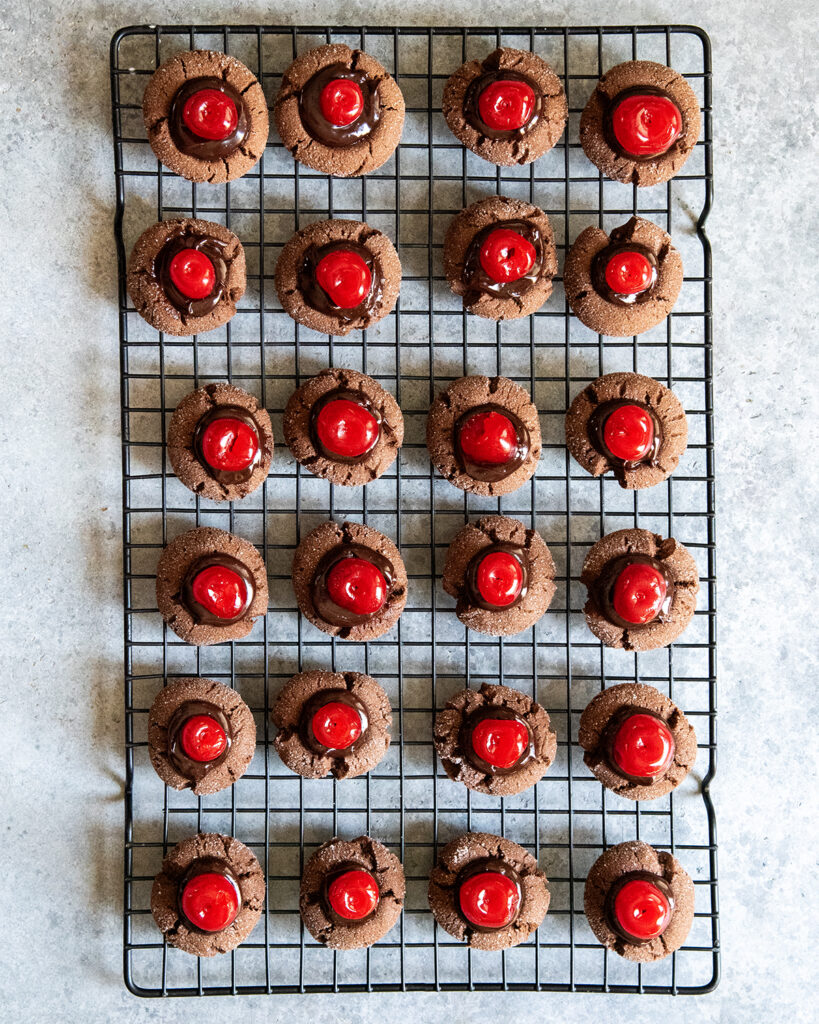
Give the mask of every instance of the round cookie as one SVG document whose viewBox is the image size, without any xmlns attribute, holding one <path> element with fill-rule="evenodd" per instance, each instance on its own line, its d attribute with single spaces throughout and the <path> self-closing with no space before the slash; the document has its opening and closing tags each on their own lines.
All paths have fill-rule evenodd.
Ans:
<svg viewBox="0 0 819 1024">
<path fill-rule="evenodd" d="M 629 61 L 611 68 L 598 82 L 582 114 L 580 124 L 580 142 L 587 157 L 610 179 L 638 186 L 650 186 L 667 181 L 676 175 L 693 151 L 700 133 L 700 108 L 696 95 L 683 77 L 667 66 L 652 61 Z M 616 138 L 612 126 L 612 116 L 615 106 L 623 99 L 636 95 L 658 96 L 673 103 L 679 111 L 680 133 L 668 149 L 658 155 L 636 155 L 626 151 Z"/>
<path fill-rule="evenodd" d="M 294 234 L 284 246 L 276 264 L 275 283 L 281 307 L 298 323 L 325 334 L 344 336 L 354 330 L 367 329 L 388 315 L 396 304 L 401 282 L 401 264 L 393 244 L 385 234 L 360 221 L 332 219 L 311 223 Z M 318 283 L 324 267 L 330 267 L 329 275 L 335 268 L 324 260 L 337 260 L 341 252 L 351 262 L 359 287 L 347 298 L 345 293 L 331 293 Z M 360 295 L 364 297 L 354 305 L 340 305 L 335 302 L 351 302 Z"/>
<path fill-rule="evenodd" d="M 392 540 L 370 527 L 354 522 L 337 523 L 329 521 L 320 525 L 303 538 L 295 552 L 292 569 L 292 580 L 298 606 L 310 622 L 325 633 L 354 641 L 367 641 L 383 635 L 396 623 L 406 605 L 407 575 L 403 560 Z M 360 613 L 353 607 L 340 607 L 330 597 L 329 583 L 332 571 L 345 562 L 337 584 L 348 591 L 346 574 L 351 570 L 364 569 L 369 576 L 373 571 L 359 565 L 347 566 L 347 562 L 358 563 L 362 561 L 375 567 L 383 579 L 384 587 L 377 581 L 382 602 L 380 606 Z M 360 582 L 353 582 L 353 589 L 365 589 Z"/>
<path fill-rule="evenodd" d="M 428 895 L 430 908 L 438 924 L 446 932 L 474 949 L 494 951 L 516 946 L 528 939 L 541 924 L 549 908 L 550 895 L 545 874 L 538 867 L 535 857 L 518 844 L 499 836 L 478 832 L 464 834 L 448 843 L 441 851 L 430 876 Z M 459 898 L 462 883 L 483 870 L 511 878 L 518 888 L 519 900 L 517 915 L 511 922 L 501 927 L 478 926 L 464 915 Z"/>
<path fill-rule="evenodd" d="M 688 626 L 694 615 L 699 584 L 698 569 L 694 559 L 684 546 L 672 538 L 664 539 L 658 535 L 642 529 L 624 529 L 605 535 L 589 550 L 579 578 L 589 591 L 584 611 L 588 627 L 606 646 L 631 651 L 644 651 L 666 646 L 678 638 Z M 667 587 L 659 614 L 649 621 L 638 623 L 626 621 L 618 616 L 612 604 L 612 594 L 620 574 L 628 565 L 641 563 L 664 578 Z"/>
<path fill-rule="evenodd" d="M 389 748 L 392 711 L 388 697 L 380 685 L 369 676 L 354 672 L 314 671 L 296 673 L 285 685 L 277 697 L 272 713 L 272 719 L 278 730 L 274 743 L 279 756 L 292 771 L 306 778 L 323 778 L 329 774 L 338 779 L 355 777 L 366 773 L 382 760 Z M 311 722 L 329 704 L 334 705 L 331 710 L 337 717 L 318 723 L 323 731 L 320 739 L 313 730 Z M 336 736 L 343 734 L 345 739 L 337 741 Z M 355 736 L 356 721 L 360 732 Z M 338 747 L 332 744 L 343 742 L 344 746 Z M 354 726 L 350 730 L 350 716 Z"/>
<path fill-rule="evenodd" d="M 515 491 L 535 474 L 541 451 L 541 435 L 538 414 L 527 390 L 505 377 L 467 376 L 454 381 L 431 404 L 427 422 L 426 441 L 431 461 L 441 474 L 459 489 L 485 496 L 495 496 Z M 464 428 L 474 415 L 479 417 L 471 423 L 469 449 L 472 459 L 465 457 L 462 441 Z M 482 441 L 492 439 L 491 450 L 488 454 L 491 461 L 472 461 L 481 455 Z M 506 424 L 498 416 L 509 420 Z"/>
<path fill-rule="evenodd" d="M 399 859 L 382 844 L 368 836 L 361 836 L 348 841 L 335 837 L 319 847 L 306 863 L 302 876 L 299 902 L 301 917 L 310 934 L 321 944 L 336 950 L 360 949 L 371 946 L 389 932 L 399 919 L 403 906 L 406 890 L 404 870 Z M 362 881 L 373 898 L 364 908 L 360 904 Z M 345 888 L 346 872 L 356 872 L 349 889 Z M 350 912 L 360 914 L 362 909 L 370 910 L 365 916 L 350 917 Z M 342 906 L 346 913 L 339 914 L 332 903 Z M 353 895 L 343 903 L 345 893 Z M 357 883 L 358 893 L 352 886 Z"/>
<path fill-rule="evenodd" d="M 289 399 L 284 413 L 283 426 L 285 440 L 296 460 L 316 475 L 343 486 L 359 486 L 379 477 L 392 465 L 403 442 L 404 432 L 403 416 L 395 398 L 370 377 L 353 370 L 327 368 L 300 386 Z M 337 447 L 333 450 L 322 442 L 322 436 Z M 339 453 L 342 446 L 349 450 L 350 455 Z M 337 400 L 344 404 L 332 406 Z"/>
<path fill-rule="evenodd" d="M 323 173 L 341 177 L 364 175 L 382 166 L 390 157 L 400 141 L 405 111 L 403 95 L 395 81 L 378 61 L 361 50 L 354 50 L 343 44 L 332 44 L 311 49 L 297 58 L 285 71 L 274 107 L 276 125 L 284 145 L 297 161 Z"/>
<path fill-rule="evenodd" d="M 236 691 L 213 680 L 195 677 L 184 677 L 170 681 L 157 695 L 149 712 L 148 725 L 148 743 L 150 760 L 156 772 L 165 784 L 176 790 L 190 789 L 197 796 L 212 794 L 229 787 L 246 772 L 255 752 L 256 728 L 252 713 Z M 227 739 L 226 748 L 217 754 L 218 746 L 210 752 L 214 731 Z M 185 744 L 191 740 L 185 730 L 186 722 L 195 732 L 191 738 L 196 746 L 193 751 L 188 751 Z M 211 720 L 203 725 L 202 718 Z M 209 752 L 217 756 L 208 757 Z"/>
<path fill-rule="evenodd" d="M 254 166 L 263 154 L 269 131 L 267 103 L 261 86 L 248 68 L 234 57 L 216 51 L 198 50 L 177 53 L 158 68 L 148 81 L 143 98 L 143 115 L 150 145 L 159 160 L 174 173 L 193 182 L 225 183 L 242 176 Z M 203 90 L 209 90 L 198 108 L 195 97 Z M 201 135 L 191 130 L 191 123 L 208 133 Z M 226 117 L 224 110 L 214 109 L 214 100 L 228 109 Z"/>
<path fill-rule="evenodd" d="M 547 711 L 520 691 L 505 686 L 483 683 L 479 691 L 467 689 L 455 693 L 436 717 L 434 725 L 434 743 L 448 777 L 475 791 L 494 796 L 512 795 L 530 788 L 544 775 L 554 760 L 557 744 Z"/>
<path fill-rule="evenodd" d="M 504 47 L 495 50 L 482 60 L 472 60 L 462 65 L 446 82 L 443 93 L 442 110 L 450 130 L 469 149 L 491 163 L 507 166 L 528 164 L 551 149 L 562 136 L 568 116 L 567 100 L 560 79 L 546 62 L 532 52 Z"/>
<path fill-rule="evenodd" d="M 193 955 L 207 957 L 228 952 L 244 942 L 258 922 L 263 909 L 266 888 L 264 874 L 256 857 L 248 847 L 233 837 L 216 833 L 200 833 L 177 844 L 165 857 L 160 873 L 155 877 L 151 893 L 150 906 L 154 920 L 168 944 Z M 238 913 L 228 926 L 218 931 L 203 931 L 189 920 L 182 911 L 182 889 L 200 873 L 214 873 L 230 879 L 232 890 L 237 893 Z"/>
<path fill-rule="evenodd" d="M 693 881 L 677 860 L 668 852 L 656 850 L 647 844 L 639 841 L 629 841 L 610 847 L 596 860 L 587 877 L 584 893 L 584 908 L 590 926 L 596 937 L 604 946 L 630 961 L 647 963 L 662 959 L 680 948 L 688 936 L 694 918 L 695 891 Z M 614 928 L 610 894 L 614 886 L 630 875 L 659 879 L 660 884 L 673 903 L 673 910 L 669 922 L 661 935 L 642 942 L 631 941 Z"/>
<path fill-rule="evenodd" d="M 519 520 L 492 514 L 465 525 L 453 539 L 448 549 L 442 579 L 444 591 L 457 600 L 456 615 L 467 628 L 494 636 L 515 635 L 532 626 L 545 613 L 555 593 L 555 566 L 549 549 L 536 530 L 526 528 Z M 492 557 L 492 564 L 482 563 L 488 555 Z"/>
<path fill-rule="evenodd" d="M 261 485 L 269 472 L 274 446 L 270 417 L 254 396 L 230 383 L 212 383 L 186 395 L 177 406 L 169 424 L 167 443 L 167 452 L 174 472 L 179 480 L 193 492 L 215 501 L 235 501 L 245 497 Z M 218 429 L 220 420 L 230 420 L 225 426 L 227 434 L 221 438 L 216 434 L 212 442 L 219 453 L 219 458 L 225 465 L 211 466 L 205 456 L 205 439 L 211 440 L 208 428 Z M 255 452 L 243 468 L 233 470 L 230 456 L 232 451 L 237 465 L 243 461 L 241 445 L 251 439 L 251 446 L 245 449 L 245 457 L 251 455 L 253 434 L 256 439 Z M 214 458 L 209 442 L 208 451 Z"/>
<path fill-rule="evenodd" d="M 633 215 L 626 224 L 612 230 L 609 236 L 601 227 L 588 227 L 580 233 L 567 255 L 564 268 L 564 290 L 571 309 L 583 324 L 599 334 L 615 337 L 637 336 L 664 322 L 678 298 L 683 282 L 684 272 L 681 258 L 667 233 L 651 221 Z"/>
<path fill-rule="evenodd" d="M 671 700 L 651 685 L 635 683 L 617 684 L 604 690 L 589 703 L 582 713 L 579 728 L 579 742 L 585 752 L 584 763 L 605 787 L 626 798 L 636 800 L 650 800 L 666 795 L 683 781 L 695 763 L 697 755 L 697 742 L 694 730 L 684 714 Z M 616 759 L 625 750 L 627 756 L 634 756 L 635 739 L 640 743 L 637 729 L 630 736 L 619 733 L 622 726 L 635 715 L 658 722 L 662 733 L 670 732 L 673 745 L 668 766 L 651 777 L 638 777 L 628 774 Z M 649 760 L 654 752 L 650 744 L 643 740 L 642 749 Z M 631 750 L 626 749 L 630 738 Z"/>
<path fill-rule="evenodd" d="M 494 196 L 474 203 L 456 215 L 450 224 L 444 241 L 444 271 L 452 291 L 463 298 L 464 308 L 484 318 L 496 320 L 513 319 L 529 315 L 539 309 L 552 293 L 552 280 L 558 269 L 553 232 L 547 215 L 538 207 L 522 201 L 501 196 Z"/>
<path fill-rule="evenodd" d="M 178 536 L 167 545 L 160 556 L 157 570 L 156 589 L 158 610 L 169 627 L 186 642 L 195 645 L 209 645 L 240 639 L 252 631 L 256 617 L 266 613 L 268 605 L 268 590 L 265 564 L 257 549 L 246 540 L 225 531 L 210 527 L 197 527 Z M 196 576 L 203 571 L 225 567 L 230 571 L 226 588 L 237 587 L 239 591 L 235 607 L 240 607 L 235 617 L 220 616 L 194 599 L 194 585 Z M 237 582 L 236 576 L 244 586 L 244 593 Z"/>
<path fill-rule="evenodd" d="M 229 321 L 236 314 L 236 304 L 244 293 L 246 285 L 246 267 L 244 250 L 237 236 L 223 225 L 199 219 L 182 218 L 158 222 L 144 231 L 137 241 L 130 255 L 127 273 L 127 289 L 136 310 L 149 324 L 158 330 L 176 336 L 188 336 L 214 329 Z M 204 297 L 196 298 L 182 292 L 175 284 L 171 272 L 173 260 L 184 260 L 184 254 L 191 250 L 202 255 L 196 258 L 205 265 L 207 276 L 185 287 L 199 295 L 195 288 L 200 282 L 214 281 L 213 287 Z"/>
<path fill-rule="evenodd" d="M 574 399 L 566 415 L 565 425 L 566 441 L 570 454 L 592 476 L 599 477 L 611 470 L 621 486 L 627 489 L 640 489 L 653 486 L 668 478 L 676 469 L 687 444 L 687 422 L 684 409 L 672 391 L 650 377 L 628 372 L 603 375 L 585 387 Z M 621 454 L 612 451 L 606 439 L 606 423 L 613 413 L 617 414 L 610 425 L 610 440 Z M 634 431 L 647 424 L 651 427 L 635 440 Z M 626 450 L 630 444 L 635 446 L 632 451 Z M 633 412 L 635 406 L 643 413 Z"/>
</svg>

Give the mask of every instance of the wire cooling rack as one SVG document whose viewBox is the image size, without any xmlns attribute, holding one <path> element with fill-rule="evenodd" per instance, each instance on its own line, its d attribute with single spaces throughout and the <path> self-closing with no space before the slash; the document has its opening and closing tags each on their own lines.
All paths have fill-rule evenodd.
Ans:
<svg viewBox="0 0 819 1024">
<path fill-rule="evenodd" d="M 141 996 L 293 992 L 485 989 L 697 993 L 714 988 L 719 972 L 715 819 L 708 788 L 715 770 L 715 607 L 710 246 L 703 230 L 712 199 L 710 45 L 704 31 L 686 26 L 509 29 L 136 26 L 116 32 L 111 48 L 122 390 L 126 741 L 124 967 L 128 989 Z M 400 147 L 384 167 L 362 179 L 331 179 L 294 163 L 273 132 L 261 162 L 244 177 L 225 186 L 190 184 L 159 166 L 146 141 L 140 105 L 147 78 L 161 61 L 180 49 L 210 48 L 234 54 L 256 72 L 271 102 L 292 57 L 325 42 L 344 42 L 372 53 L 395 75 L 407 102 L 407 117 Z M 499 325 L 464 313 L 443 279 L 441 249 L 447 223 L 464 205 L 498 193 L 526 199 L 547 210 L 561 251 L 590 223 L 612 228 L 638 212 L 671 231 L 687 270 L 680 300 L 666 323 L 632 340 L 595 336 L 569 314 L 560 282 L 541 312 Z M 603 649 L 584 625 L 579 571 L 588 547 L 605 532 L 633 525 L 676 537 L 697 557 L 702 585 L 695 621 L 674 647 L 637 655 Z M 682 173 L 668 184 L 641 190 L 603 179 L 578 144 L 578 118 L 601 72 L 633 57 L 657 60 L 682 72 L 701 99 L 704 133 Z M 294 229 L 326 216 L 364 219 L 394 239 L 405 271 L 394 313 L 369 331 L 336 341 L 296 325 L 278 306 L 273 281 L 277 254 Z M 248 288 L 235 318 L 223 328 L 191 339 L 157 335 L 131 307 L 124 284 L 126 256 L 139 233 L 157 218 L 199 216 L 224 222 L 242 238 L 248 261 Z M 554 150 L 525 168 L 496 168 L 465 150 L 447 130 L 440 111 L 443 82 L 462 62 L 501 45 L 533 50 L 550 62 L 565 83 L 571 112 L 567 132 Z M 531 483 L 499 500 L 465 495 L 434 474 L 424 446 L 425 417 L 433 395 L 450 381 L 467 373 L 504 374 L 528 388 L 542 416 L 543 458 Z M 468 828 L 504 834 L 531 849 L 548 875 L 553 902 L 546 920 L 528 943 L 501 953 L 470 952 L 436 927 L 425 900 L 428 875 L 439 846 Z M 563 416 L 572 397 L 599 373 L 638 370 L 673 386 L 688 413 L 690 445 L 672 480 L 644 492 L 624 492 L 612 479 L 593 480 L 569 459 L 563 440 Z M 230 954 L 204 962 L 165 945 L 149 914 L 150 883 L 170 845 L 197 831 L 231 832 L 257 852 L 269 882 L 266 912 L 247 942 Z M 398 541 L 410 578 L 408 606 L 394 631 L 365 645 L 328 638 L 299 616 L 288 576 L 293 552 L 302 535 L 327 518 L 364 520 Z M 320 668 L 369 672 L 387 689 L 394 708 L 394 743 L 380 766 L 361 779 L 307 781 L 289 772 L 274 754 L 269 709 L 281 685 L 297 669 Z M 406 441 L 392 470 L 363 489 L 335 488 L 298 467 L 281 441 L 281 412 L 297 384 L 327 365 L 362 369 L 395 393 L 405 416 Z M 227 528 L 260 546 L 270 579 L 270 612 L 246 639 L 212 648 L 190 648 L 164 627 L 155 605 L 154 574 L 161 549 L 172 537 L 199 523 Z M 517 517 L 541 531 L 558 565 L 558 591 L 551 608 L 535 627 L 506 640 L 465 632 L 439 582 L 447 544 L 469 518 L 495 510 Z M 558 736 L 557 760 L 537 787 L 503 801 L 473 793 L 446 778 L 432 748 L 433 715 L 455 690 L 500 681 L 534 695 L 549 711 Z M 633 804 L 607 792 L 584 767 L 576 739 L 580 712 L 602 686 L 632 680 L 654 684 L 680 704 L 697 729 L 700 756 L 681 789 L 649 804 Z M 646 967 L 626 962 L 598 945 L 582 913 L 587 869 L 606 846 L 636 837 L 673 852 L 696 881 L 696 917 L 686 945 L 671 957 Z M 257 717 L 258 747 L 248 773 L 228 791 L 202 798 L 166 789 L 149 766 L 146 713 L 165 679 L 182 673 L 215 678 L 237 688 Z M 185 392 L 226 377 L 256 394 L 272 415 L 278 446 L 266 486 L 227 509 L 192 495 L 171 474 L 163 446 L 169 416 Z M 335 953 L 315 943 L 299 922 L 298 889 L 303 862 L 328 836 L 366 833 L 390 845 L 405 865 L 409 889 L 401 922 L 367 951 Z"/>
</svg>

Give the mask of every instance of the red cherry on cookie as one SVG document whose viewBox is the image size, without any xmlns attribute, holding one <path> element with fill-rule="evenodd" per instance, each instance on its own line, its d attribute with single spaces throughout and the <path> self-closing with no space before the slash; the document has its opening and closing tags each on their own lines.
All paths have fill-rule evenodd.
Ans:
<svg viewBox="0 0 819 1024">
<path fill-rule="evenodd" d="M 613 293 L 620 295 L 637 295 L 651 287 L 654 277 L 654 269 L 646 256 L 642 253 L 635 251 L 623 251 L 610 258 L 605 268 L 604 276 L 606 283 Z"/>
<path fill-rule="evenodd" d="M 357 458 L 368 452 L 376 443 L 379 433 L 378 421 L 372 413 L 363 406 L 351 400 L 339 398 L 329 402 L 321 408 L 316 418 L 316 434 L 323 447 L 333 454 L 346 458 Z"/>
<path fill-rule="evenodd" d="M 634 94 L 623 98 L 616 106 L 611 116 L 612 132 L 625 153 L 639 157 L 656 156 L 665 153 L 680 136 L 682 129 L 682 116 L 676 104 L 668 97 L 649 94 Z"/>
<path fill-rule="evenodd" d="M 536 248 L 519 233 L 507 228 L 498 228 L 487 235 L 481 247 L 479 255 L 481 266 L 490 278 L 499 283 L 506 283 L 518 280 L 528 273 L 534 265 L 536 258 Z"/>
<path fill-rule="evenodd" d="M 180 732 L 180 742 L 184 754 L 193 761 L 202 762 L 210 762 L 216 760 L 225 750 L 227 746 L 227 737 L 223 728 L 215 719 L 208 715 L 200 714 L 188 718 L 184 723 Z"/>
<path fill-rule="evenodd" d="M 461 910 L 468 921 L 477 926 L 499 929 L 507 926 L 516 916 L 520 903 L 520 891 L 514 880 L 505 875 L 495 871 L 487 871 L 469 877 L 460 886 L 458 896 Z"/>
<path fill-rule="evenodd" d="M 216 89 L 206 88 L 196 92 L 187 99 L 182 110 L 182 120 L 190 132 L 200 138 L 217 141 L 225 140 L 235 132 L 238 125 L 239 116 L 235 102 L 223 92 Z"/>
<path fill-rule="evenodd" d="M 603 425 L 603 440 L 609 451 L 617 458 L 626 462 L 639 461 L 649 453 L 654 443 L 654 425 L 650 412 L 636 405 L 630 404 L 616 407 L 606 419 Z"/>
<path fill-rule="evenodd" d="M 496 718 L 484 718 L 477 723 L 470 734 L 472 747 L 477 756 L 489 764 L 499 768 L 509 769 L 519 762 L 529 745 L 530 740 L 528 730 L 523 722 L 512 719 Z"/>
<path fill-rule="evenodd" d="M 217 470 L 228 472 L 240 472 L 252 464 L 259 449 L 259 440 L 255 430 L 248 424 L 236 418 L 222 417 L 214 420 L 208 424 L 202 434 L 200 443 L 203 456 L 208 465 Z"/>
<path fill-rule="evenodd" d="M 524 575 L 521 563 L 513 554 L 503 551 L 493 551 L 483 557 L 478 566 L 476 576 L 476 584 L 479 594 L 487 603 L 500 608 L 509 606 L 519 597 L 523 586 Z"/>
<path fill-rule="evenodd" d="M 494 410 L 490 410 L 476 413 L 468 417 L 461 425 L 458 440 L 463 455 L 470 461 L 478 465 L 498 465 L 505 464 L 513 458 L 518 448 L 518 435 L 513 423 L 506 415 Z"/>
<path fill-rule="evenodd" d="M 612 746 L 612 757 L 616 767 L 626 775 L 637 778 L 657 778 L 665 773 L 673 760 L 675 749 L 675 742 L 672 732 L 666 723 L 653 715 L 641 713 L 635 713 L 626 718 L 617 731 Z"/>
<path fill-rule="evenodd" d="M 655 619 L 661 610 L 667 594 L 667 582 L 663 575 L 653 566 L 643 563 L 633 563 L 625 567 L 618 576 L 615 582 L 612 597 L 612 605 L 617 615 L 626 622 L 637 624 L 645 624 Z"/>
<path fill-rule="evenodd" d="M 171 281 L 181 294 L 190 299 L 197 300 L 207 297 L 213 290 L 216 282 L 216 273 L 212 262 L 207 255 L 196 249 L 183 249 L 172 258 L 168 270 Z"/>
<path fill-rule="evenodd" d="M 354 869 L 343 872 L 331 881 L 327 890 L 327 899 L 334 912 L 346 920 L 360 920 L 371 914 L 377 907 L 380 896 L 379 888 L 374 878 L 368 871 L 361 869 Z"/>
<path fill-rule="evenodd" d="M 210 932 L 217 932 L 226 928 L 235 920 L 240 908 L 240 899 L 235 886 L 230 879 L 216 872 L 195 875 L 185 886 L 180 899 L 182 912 L 187 919 L 201 931 Z"/>
<path fill-rule="evenodd" d="M 514 131 L 526 125 L 531 118 L 535 105 L 535 92 L 526 82 L 501 79 L 489 84 L 478 96 L 478 112 L 482 121 L 490 128 L 497 131 Z"/>
<path fill-rule="evenodd" d="M 371 615 L 377 613 L 384 605 L 387 595 L 387 585 L 384 575 L 373 563 L 359 557 L 341 558 L 329 571 L 326 578 L 326 589 L 332 601 L 340 607 L 359 615 Z"/>
<path fill-rule="evenodd" d="M 345 127 L 351 124 L 361 115 L 364 105 L 364 99 L 362 90 L 358 83 L 349 79 L 340 78 L 332 80 L 323 87 L 319 100 L 322 114 L 329 123 L 337 127 Z"/>
<path fill-rule="evenodd" d="M 330 252 L 319 261 L 315 270 L 316 281 L 336 307 L 346 309 L 354 308 L 360 304 L 370 291 L 372 276 L 368 265 L 359 254 L 350 250 L 341 249 Z"/>
<path fill-rule="evenodd" d="M 328 749 L 345 750 L 358 740 L 362 733 L 362 723 L 360 713 L 351 705 L 338 701 L 331 701 L 321 706 L 314 714 L 311 723 L 312 730 L 317 742 Z"/>
<path fill-rule="evenodd" d="M 191 587 L 194 600 L 200 605 L 216 617 L 227 620 L 237 617 L 245 606 L 247 599 L 247 585 L 239 574 L 226 566 L 214 565 L 201 570 L 193 579 Z"/>
<path fill-rule="evenodd" d="M 614 916 L 621 929 L 627 934 L 642 941 L 659 937 L 667 928 L 672 916 L 672 909 L 669 899 L 658 887 L 648 880 L 638 878 L 627 881 L 617 893 L 614 900 Z"/>
</svg>

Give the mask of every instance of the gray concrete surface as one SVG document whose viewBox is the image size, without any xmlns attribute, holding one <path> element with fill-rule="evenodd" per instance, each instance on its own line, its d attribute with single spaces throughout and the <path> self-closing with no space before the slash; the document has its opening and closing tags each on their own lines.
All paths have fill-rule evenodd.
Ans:
<svg viewBox="0 0 819 1024">
<path fill-rule="evenodd" d="M 24 1023 L 86 1021 L 359 1022 L 400 1017 L 450 1022 L 545 1019 L 651 1021 L 816 1021 L 816 924 L 816 615 L 817 486 L 815 481 L 817 348 L 816 321 L 817 4 L 805 0 L 782 4 L 727 0 L 723 4 L 634 0 L 626 8 L 598 2 L 497 4 L 486 0 L 411 3 L 311 0 L 298 6 L 181 0 L 177 3 L 7 0 L 0 14 L 0 101 L 4 184 L 0 197 L 4 240 L 0 372 L 0 501 L 2 505 L 2 635 L 0 639 L 0 801 L 4 834 L 0 854 L 0 1018 Z M 698 999 L 541 995 L 303 997 L 146 1003 L 127 994 L 120 979 L 122 759 L 118 364 L 107 45 L 116 26 L 158 20 L 216 22 L 229 17 L 234 22 L 298 20 L 302 23 L 551 23 L 694 22 L 708 28 L 714 42 L 717 205 L 709 227 L 715 247 L 715 342 L 719 516 L 721 753 L 715 793 L 720 819 L 724 981 L 715 994 Z"/>
</svg>

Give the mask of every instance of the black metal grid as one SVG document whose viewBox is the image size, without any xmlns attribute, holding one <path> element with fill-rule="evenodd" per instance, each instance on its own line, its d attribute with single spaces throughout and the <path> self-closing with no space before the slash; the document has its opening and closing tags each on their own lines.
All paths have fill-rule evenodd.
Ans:
<svg viewBox="0 0 819 1024">
<path fill-rule="evenodd" d="M 714 988 L 719 972 L 715 821 L 708 786 L 715 770 L 715 608 L 710 247 L 703 228 L 712 199 L 710 43 L 702 29 L 686 26 L 509 29 L 136 26 L 118 31 L 111 46 L 122 389 L 126 740 L 124 962 L 126 986 L 141 996 L 286 992 L 499 989 L 696 993 Z M 250 174 L 226 186 L 188 184 L 158 165 L 146 141 L 140 108 L 145 82 L 158 63 L 179 49 L 212 48 L 234 54 L 255 70 L 271 102 L 283 70 L 297 53 L 332 40 L 368 49 L 394 73 L 407 99 L 407 120 L 400 148 L 383 168 L 361 180 L 328 179 L 294 163 L 272 131 L 264 157 Z M 531 318 L 497 325 L 463 313 L 441 274 L 441 241 L 450 217 L 471 201 L 500 192 L 534 201 L 549 213 L 561 251 L 590 222 L 610 228 L 638 211 L 671 231 L 687 268 L 681 299 L 667 323 L 633 340 L 596 337 L 570 316 L 559 281 L 550 302 Z M 334 488 L 298 467 L 280 443 L 265 488 L 226 509 L 192 495 L 173 478 L 163 450 L 167 420 L 182 394 L 211 380 L 229 378 L 256 393 L 271 413 L 278 442 L 283 405 L 297 383 L 326 365 L 359 367 L 397 394 L 408 438 L 392 471 L 363 489 Z M 697 556 L 702 586 L 695 622 L 674 647 L 637 656 L 604 649 L 584 627 L 579 572 L 587 548 L 604 532 L 635 524 L 677 537 Z M 704 134 L 682 174 L 666 185 L 640 190 L 602 179 L 577 143 L 579 114 L 603 69 L 631 58 L 655 59 L 679 69 L 700 94 Z M 401 296 L 393 315 L 363 335 L 333 340 L 293 324 L 277 304 L 272 278 L 279 248 L 298 226 L 330 215 L 365 219 L 393 237 L 405 268 Z M 241 236 L 248 256 L 248 292 L 227 327 L 192 339 L 158 336 L 131 307 L 124 285 L 126 255 L 140 231 L 155 219 L 179 215 L 221 220 Z M 542 415 L 543 459 L 531 483 L 500 500 L 467 496 L 435 476 L 425 452 L 424 425 L 429 402 L 439 387 L 468 372 L 503 373 L 528 387 Z M 439 112 L 443 81 L 462 61 L 507 44 L 537 51 L 563 76 L 571 110 L 567 131 L 555 150 L 525 168 L 496 168 L 467 152 L 449 133 Z M 472 953 L 436 927 L 426 905 L 426 884 L 437 846 L 467 828 L 501 832 L 532 849 L 549 877 L 553 906 L 531 942 L 503 953 Z M 673 385 L 688 411 L 691 444 L 673 480 L 646 492 L 623 492 L 612 480 L 592 480 L 570 461 L 563 442 L 562 417 L 573 395 L 601 372 L 635 369 Z M 151 880 L 169 846 L 199 829 L 232 832 L 257 852 L 268 878 L 267 911 L 248 942 L 229 955 L 203 962 L 164 945 L 148 912 Z M 408 605 L 396 629 L 368 645 L 335 641 L 301 620 L 289 584 L 289 561 L 301 535 L 329 516 L 362 519 L 396 539 L 411 580 Z M 395 708 L 393 745 L 386 759 L 363 779 L 307 781 L 287 772 L 272 749 L 268 712 L 278 687 L 296 670 L 316 666 L 367 671 L 385 685 Z M 431 744 L 433 714 L 454 690 L 485 681 L 503 681 L 536 696 L 550 711 L 560 741 L 556 763 L 535 789 L 499 802 L 446 780 Z M 162 626 L 152 585 L 160 549 L 170 538 L 200 522 L 227 528 L 255 542 L 265 555 L 270 581 L 271 611 L 246 639 L 214 648 L 192 649 Z M 541 530 L 558 564 L 558 594 L 537 627 L 507 640 L 466 633 L 439 584 L 447 543 L 468 518 L 491 510 L 517 516 Z M 589 699 L 608 683 L 633 680 L 652 683 L 679 702 L 698 730 L 699 760 L 687 784 L 666 798 L 636 806 L 607 792 L 585 769 L 576 742 L 578 716 Z M 605 846 L 636 836 L 675 853 L 696 880 L 696 918 L 682 950 L 653 966 L 632 965 L 599 947 L 584 919 L 582 893 L 587 869 Z M 203 799 L 165 789 L 150 768 L 146 746 L 147 709 L 165 678 L 197 673 L 235 685 L 256 714 L 259 742 L 251 769 L 231 790 Z M 409 891 L 402 920 L 384 940 L 366 951 L 337 954 L 318 946 L 301 926 L 296 903 L 302 863 L 320 841 L 366 831 L 388 843 L 405 864 Z"/>
</svg>

